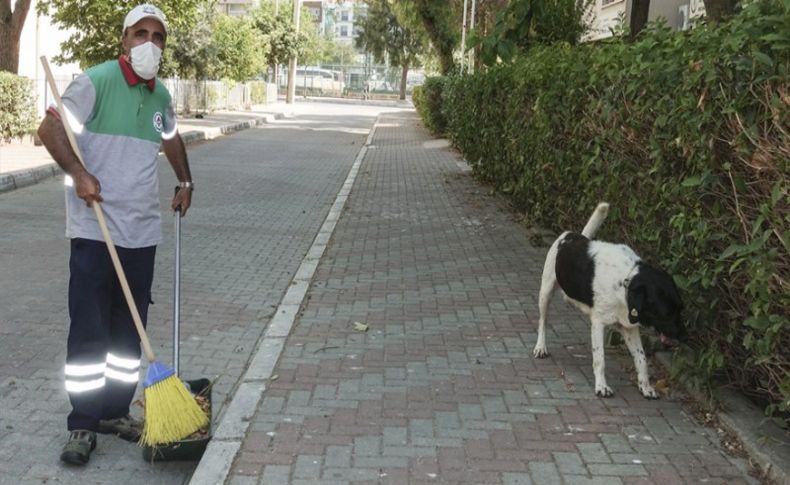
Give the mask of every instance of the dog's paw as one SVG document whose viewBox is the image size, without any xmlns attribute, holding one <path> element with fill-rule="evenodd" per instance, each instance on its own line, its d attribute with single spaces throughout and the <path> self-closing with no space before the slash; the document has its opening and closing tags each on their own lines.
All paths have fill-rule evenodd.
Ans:
<svg viewBox="0 0 790 485">
<path fill-rule="evenodd" d="M 549 353 L 545 347 L 540 347 L 536 346 L 533 351 L 533 356 L 536 358 L 545 358 L 549 356 Z"/>
<path fill-rule="evenodd" d="M 613 390 L 608 386 L 606 385 L 602 385 L 600 386 L 596 385 L 596 390 L 595 392 L 598 397 L 603 397 L 605 398 L 612 397 L 614 394 Z"/>
<path fill-rule="evenodd" d="M 658 399 L 659 397 L 658 393 L 656 391 L 652 386 L 648 385 L 643 385 L 645 386 L 640 386 L 640 391 L 643 396 L 647 399 Z"/>
</svg>

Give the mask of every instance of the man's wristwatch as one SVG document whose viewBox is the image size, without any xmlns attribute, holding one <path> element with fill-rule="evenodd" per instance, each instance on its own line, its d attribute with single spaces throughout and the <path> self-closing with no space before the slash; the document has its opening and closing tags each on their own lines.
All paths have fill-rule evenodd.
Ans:
<svg viewBox="0 0 790 485">
<path fill-rule="evenodd" d="M 178 187 L 182 189 L 189 189 L 193 191 L 195 187 L 194 182 L 190 181 L 186 181 L 184 182 L 179 182 Z"/>
</svg>

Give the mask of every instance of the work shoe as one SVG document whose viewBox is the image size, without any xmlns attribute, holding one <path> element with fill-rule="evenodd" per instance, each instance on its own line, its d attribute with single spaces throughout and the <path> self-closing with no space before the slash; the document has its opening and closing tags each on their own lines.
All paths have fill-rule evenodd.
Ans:
<svg viewBox="0 0 790 485">
<path fill-rule="evenodd" d="M 127 441 L 134 442 L 138 442 L 143 430 L 143 422 L 128 415 L 118 418 L 104 420 L 100 420 L 98 426 L 98 432 L 104 434 L 113 434 Z"/>
<path fill-rule="evenodd" d="M 90 453 L 95 449 L 97 440 L 95 432 L 86 430 L 71 430 L 67 443 L 64 446 L 60 458 L 62 461 L 73 465 L 83 466 L 89 461 Z"/>
</svg>

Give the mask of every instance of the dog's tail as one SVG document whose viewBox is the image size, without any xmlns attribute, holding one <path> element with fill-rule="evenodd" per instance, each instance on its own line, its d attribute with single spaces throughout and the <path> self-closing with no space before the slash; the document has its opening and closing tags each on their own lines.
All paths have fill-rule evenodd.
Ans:
<svg viewBox="0 0 790 485">
<path fill-rule="evenodd" d="M 595 210 L 582 231 L 582 235 L 591 240 L 604 221 L 608 213 L 609 204 L 605 202 L 600 202 L 597 206 Z"/>
</svg>

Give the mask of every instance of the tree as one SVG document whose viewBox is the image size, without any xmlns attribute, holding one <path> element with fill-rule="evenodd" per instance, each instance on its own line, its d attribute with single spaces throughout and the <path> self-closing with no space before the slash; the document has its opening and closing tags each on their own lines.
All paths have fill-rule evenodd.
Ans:
<svg viewBox="0 0 790 485">
<path fill-rule="evenodd" d="M 260 73 L 264 65 L 266 50 L 261 48 L 264 44 L 261 39 L 260 35 L 248 19 L 223 15 L 219 15 L 215 23 L 212 37 L 213 49 L 216 59 L 210 70 L 214 78 L 221 79 L 228 79 L 239 82 L 248 80 Z"/>
<path fill-rule="evenodd" d="M 737 6 L 739 0 L 704 0 L 704 4 L 707 18 L 712 21 L 717 22 L 736 13 Z"/>
<path fill-rule="evenodd" d="M 11 0 L 0 0 L 0 71 L 7 71 L 16 74 L 18 70 L 20 38 L 24 23 L 31 4 L 31 0 L 16 0 L 13 11 L 11 9 Z"/>
<path fill-rule="evenodd" d="M 321 47 L 321 63 L 329 64 L 342 65 L 354 63 L 358 55 L 357 51 L 353 45 L 347 43 L 335 42 L 334 38 L 328 33 L 322 40 Z"/>
<path fill-rule="evenodd" d="M 635 40 L 638 35 L 644 28 L 648 20 L 650 0 L 632 0 L 629 27 L 629 36 L 632 41 Z"/>
<path fill-rule="evenodd" d="M 483 63 L 490 66 L 501 60 L 507 62 L 536 44 L 548 44 L 556 42 L 565 42 L 573 45 L 577 44 L 589 27 L 586 17 L 594 0 L 513 0 L 497 14 L 493 28 L 488 35 L 482 37 L 478 31 L 472 33 L 467 47 L 480 45 L 481 49 L 481 59 Z"/>
<path fill-rule="evenodd" d="M 354 26 L 359 28 L 359 34 L 355 41 L 357 47 L 372 53 L 377 62 L 382 63 L 388 58 L 391 65 L 401 67 L 400 99 L 405 99 L 406 84 L 409 68 L 418 64 L 420 55 L 424 52 L 427 41 L 420 32 L 405 28 L 401 25 L 387 0 L 368 0 L 368 10 L 367 15 L 358 19 Z"/>
<path fill-rule="evenodd" d="M 493 30 L 497 13 L 504 9 L 510 0 L 478 0 L 475 11 L 474 28 L 470 34 L 470 38 L 474 33 L 479 37 L 485 37 L 490 34 Z M 474 52 L 474 60 L 475 70 L 480 67 L 480 56 L 481 52 L 480 45 L 478 44 L 473 46 Z M 470 46 L 471 45 L 468 40 L 467 42 Z"/>
<path fill-rule="evenodd" d="M 319 31 L 317 24 L 311 20 L 313 18 L 308 9 L 303 6 L 301 12 L 301 17 L 297 49 L 297 58 L 301 60 L 303 64 L 314 64 L 320 62 L 323 57 L 323 39 Z"/>
<path fill-rule="evenodd" d="M 269 46 L 266 56 L 266 64 L 270 66 L 285 64 L 296 54 L 299 58 L 307 61 L 316 58 L 316 53 L 320 52 L 320 37 L 313 23 L 308 21 L 300 21 L 300 29 L 298 33 L 292 24 L 293 8 L 292 4 L 282 4 L 279 13 L 275 16 L 274 5 L 270 2 L 261 2 L 257 8 L 253 11 L 251 17 L 253 26 L 261 33 L 263 42 Z M 309 19 L 308 10 L 303 7 L 301 13 L 303 19 Z"/>
<path fill-rule="evenodd" d="M 78 62 L 82 69 L 119 56 L 122 49 L 120 41 L 124 17 L 133 6 L 131 3 L 108 0 L 93 0 L 88 2 L 77 0 L 42 0 L 36 5 L 39 14 L 50 15 L 54 23 L 65 29 L 75 29 L 74 33 L 61 45 L 62 53 L 52 59 L 56 62 Z M 207 0 L 159 0 L 157 5 L 167 17 L 170 32 L 189 32 L 196 22 L 200 7 L 205 4 Z M 169 35 L 168 45 L 174 45 L 178 40 L 175 35 Z M 169 49 L 165 49 L 165 61 L 169 55 Z M 161 70 L 167 74 L 168 69 Z"/>
<path fill-rule="evenodd" d="M 421 28 L 425 33 L 430 41 L 432 47 L 438 58 L 442 74 L 449 74 L 455 69 L 454 52 L 460 42 L 460 29 L 462 14 L 462 6 L 463 0 L 401 0 L 393 4 L 394 10 L 400 24 L 414 31 Z"/>
<path fill-rule="evenodd" d="M 173 36 L 179 40 L 168 45 L 174 65 L 171 70 L 163 66 L 163 71 L 175 71 L 181 78 L 188 79 L 204 80 L 210 77 L 212 66 L 216 58 L 216 45 L 213 41 L 213 31 L 217 16 L 217 10 L 213 1 L 200 6 L 200 14 L 195 24 L 188 30 L 173 29 Z"/>
</svg>

